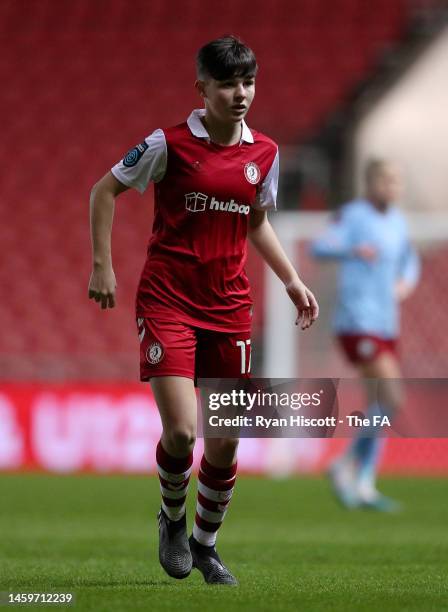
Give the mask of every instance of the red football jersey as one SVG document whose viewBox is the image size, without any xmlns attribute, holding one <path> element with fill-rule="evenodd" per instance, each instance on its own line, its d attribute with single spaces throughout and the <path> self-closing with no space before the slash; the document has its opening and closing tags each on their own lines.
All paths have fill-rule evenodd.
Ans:
<svg viewBox="0 0 448 612">
<path fill-rule="evenodd" d="M 143 192 L 151 179 L 155 184 L 155 212 L 152 235 L 149 242 L 147 258 L 138 288 L 136 306 L 137 316 L 179 321 L 195 326 L 213 330 L 233 332 L 250 330 L 251 304 L 249 281 L 244 269 L 247 253 L 247 235 L 250 207 L 261 209 L 275 208 L 278 179 L 278 147 L 272 140 L 258 132 L 250 130 L 243 121 L 241 142 L 231 146 L 222 146 L 212 142 L 201 120 L 204 111 L 193 111 L 186 123 L 163 130 L 157 130 L 131 151 L 111 170 L 119 181 Z"/>
</svg>

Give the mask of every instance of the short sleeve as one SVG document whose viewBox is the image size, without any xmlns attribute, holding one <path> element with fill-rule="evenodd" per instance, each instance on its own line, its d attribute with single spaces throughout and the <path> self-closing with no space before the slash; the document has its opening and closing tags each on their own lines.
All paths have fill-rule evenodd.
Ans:
<svg viewBox="0 0 448 612">
<path fill-rule="evenodd" d="M 257 197 L 253 207 L 258 210 L 276 210 L 276 204 L 278 188 L 279 172 L 279 155 L 278 148 L 270 169 L 257 194 Z"/>
<path fill-rule="evenodd" d="M 160 129 L 156 130 L 141 143 L 137 145 L 127 152 L 123 159 L 112 167 L 111 172 L 120 182 L 129 187 L 137 189 L 141 194 L 145 191 L 150 181 L 159 182 L 163 177 L 166 171 L 167 161 L 167 150 L 164 132 Z"/>
</svg>

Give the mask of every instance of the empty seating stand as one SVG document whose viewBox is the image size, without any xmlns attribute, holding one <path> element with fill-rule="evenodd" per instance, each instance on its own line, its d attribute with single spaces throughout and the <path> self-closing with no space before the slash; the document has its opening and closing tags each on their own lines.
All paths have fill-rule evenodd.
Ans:
<svg viewBox="0 0 448 612">
<path fill-rule="evenodd" d="M 228 1 L 105 0 L 64 2 L 57 0 L 2 0 L 0 14 L 2 96 L 0 102 L 2 120 L 0 235 L 3 255 L 0 270 L 1 289 L 0 378 L 5 379 L 36 378 L 133 378 L 137 376 L 137 339 L 134 320 L 134 293 L 145 254 L 152 218 L 152 190 L 143 198 L 132 192 L 119 198 L 112 245 L 118 282 L 118 305 L 114 311 L 102 312 L 86 298 L 91 259 L 88 226 L 88 202 L 91 186 L 131 147 L 156 128 L 181 122 L 200 101 L 194 90 L 194 55 L 200 44 L 225 33 L 238 34 L 255 49 L 260 65 L 257 99 L 248 122 L 284 144 L 296 143 L 317 129 L 326 116 L 373 64 L 384 45 L 400 36 L 407 21 L 403 1 L 377 0 L 374 11 L 362 0 L 268 0 L 251 3 Z M 262 308 L 256 309 L 255 332 L 261 324 Z M 249 259 L 249 275 L 260 263 Z"/>
</svg>

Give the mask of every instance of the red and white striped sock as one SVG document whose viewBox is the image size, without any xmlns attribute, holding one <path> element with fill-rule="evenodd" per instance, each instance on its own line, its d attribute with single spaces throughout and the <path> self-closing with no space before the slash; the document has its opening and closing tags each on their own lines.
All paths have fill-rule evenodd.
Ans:
<svg viewBox="0 0 448 612">
<path fill-rule="evenodd" d="M 193 536 L 200 543 L 206 546 L 212 546 L 216 543 L 217 532 L 222 523 L 232 496 L 233 491 L 236 478 L 237 464 L 227 468 L 218 468 L 211 465 L 203 455 L 201 462 L 198 480 L 198 496 L 195 522 L 193 528 Z"/>
<path fill-rule="evenodd" d="M 192 467 L 193 455 L 191 452 L 186 458 L 176 458 L 167 453 L 159 440 L 156 451 L 156 456 L 158 472 L 162 497 L 162 507 L 169 519 L 176 521 L 182 518 L 185 513 L 185 504 L 187 492 Z"/>
</svg>

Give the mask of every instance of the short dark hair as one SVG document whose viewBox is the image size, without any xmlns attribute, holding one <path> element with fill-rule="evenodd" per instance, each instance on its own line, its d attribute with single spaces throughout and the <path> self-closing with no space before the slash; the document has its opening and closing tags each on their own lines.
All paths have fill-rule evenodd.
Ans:
<svg viewBox="0 0 448 612">
<path fill-rule="evenodd" d="M 202 47 L 198 52 L 196 60 L 197 72 L 198 79 L 205 79 L 211 77 L 217 80 L 224 80 L 235 77 L 255 76 L 258 68 L 254 52 L 238 38 L 234 36 L 225 36 L 211 41 Z"/>
</svg>

